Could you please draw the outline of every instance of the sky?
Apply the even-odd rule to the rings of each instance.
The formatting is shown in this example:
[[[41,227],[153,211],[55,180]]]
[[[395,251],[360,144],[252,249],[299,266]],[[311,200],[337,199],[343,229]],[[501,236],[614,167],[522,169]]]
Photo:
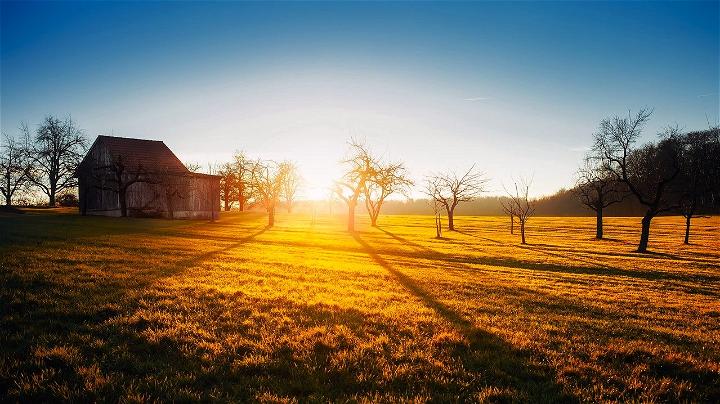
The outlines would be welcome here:
[[[533,177],[532,195],[546,195],[573,184],[575,172],[601,119],[647,106],[655,110],[642,141],[651,141],[667,124],[698,130],[720,122],[720,2],[595,2],[335,3],[61,2],[1,2],[0,51],[0,125],[3,132],[14,135],[21,121],[35,127],[46,115],[71,116],[92,140],[99,134],[162,140],[183,160],[205,164],[227,161],[237,149],[257,158],[296,161],[306,180],[304,196],[320,198],[338,175],[349,137],[364,140],[379,156],[404,162],[420,188],[425,175],[446,170],[463,171],[474,164],[489,177],[488,194],[498,194],[517,177]]]

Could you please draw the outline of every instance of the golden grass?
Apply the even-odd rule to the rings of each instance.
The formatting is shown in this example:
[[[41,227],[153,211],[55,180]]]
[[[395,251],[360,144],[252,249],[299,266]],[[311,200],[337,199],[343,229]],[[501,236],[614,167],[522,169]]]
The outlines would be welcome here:
[[[458,232],[445,232],[445,239],[434,239],[433,218],[418,216],[385,216],[376,230],[361,220],[357,234],[344,233],[341,218],[280,216],[275,228],[264,229],[265,218],[257,214],[224,214],[218,223],[80,217],[34,212],[18,216],[0,216],[0,354],[0,395],[14,401],[61,400],[145,400],[375,401],[720,401],[720,219],[697,219],[689,247],[682,245],[682,221],[677,218],[655,218],[651,238],[652,254],[635,254],[639,218],[607,218],[606,240],[594,241],[593,218],[534,218],[529,226],[527,247],[508,233],[506,218],[458,217]]]

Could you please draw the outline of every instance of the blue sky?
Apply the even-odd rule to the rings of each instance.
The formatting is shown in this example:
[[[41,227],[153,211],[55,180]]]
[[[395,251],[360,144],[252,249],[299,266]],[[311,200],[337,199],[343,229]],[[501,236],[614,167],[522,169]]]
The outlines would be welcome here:
[[[475,163],[492,178],[490,188],[497,193],[516,176],[534,176],[535,196],[572,185],[572,176],[601,118],[645,106],[656,108],[645,137],[651,140],[664,125],[676,124],[691,130],[719,122],[720,40],[718,2],[497,3],[2,3],[0,117],[3,132],[14,134],[21,120],[35,126],[46,114],[71,115],[92,139],[99,133],[164,140],[182,159],[203,163],[226,160],[237,148],[259,157],[296,160],[308,181],[308,195],[319,195],[338,172],[337,163],[350,136],[366,139],[379,154],[405,161],[417,180],[432,171],[463,168]]]

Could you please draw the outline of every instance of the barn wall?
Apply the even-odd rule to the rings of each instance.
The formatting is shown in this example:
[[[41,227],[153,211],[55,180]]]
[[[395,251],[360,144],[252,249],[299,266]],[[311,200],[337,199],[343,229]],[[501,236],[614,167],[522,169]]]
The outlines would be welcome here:
[[[128,187],[126,196],[128,215],[133,216],[141,216],[175,218],[211,218],[214,212],[215,218],[220,210],[219,178],[215,177],[195,174],[155,174],[147,177],[152,182],[137,182]],[[112,190],[99,189],[91,184],[96,181],[92,176],[85,174],[78,172],[79,182],[80,210],[85,209],[86,214],[94,215],[121,216],[119,198],[118,193]],[[112,156],[102,142],[96,142],[89,151],[85,161],[92,162],[100,166],[112,164]],[[127,174],[128,179],[132,174]]]
[[[128,208],[132,216],[158,216],[170,218],[210,218],[213,211],[217,213],[220,209],[219,186],[219,179],[213,177],[182,175],[167,175],[158,179],[158,183],[135,183],[128,188],[127,197]]]
[[[117,216],[120,216],[119,211],[119,201],[117,193],[111,190],[107,190],[99,189],[91,184],[96,180],[90,176],[81,172],[79,176],[79,195],[81,202],[86,204],[87,212],[90,213],[96,211],[111,211],[118,210]],[[112,156],[102,142],[96,142],[89,151],[84,161],[92,162],[98,166],[103,166],[110,165],[112,161]],[[104,186],[102,182],[98,185]]]

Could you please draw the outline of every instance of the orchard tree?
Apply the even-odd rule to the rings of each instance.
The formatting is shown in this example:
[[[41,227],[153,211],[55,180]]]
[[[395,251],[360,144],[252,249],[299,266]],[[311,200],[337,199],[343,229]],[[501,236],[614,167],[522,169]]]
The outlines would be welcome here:
[[[55,206],[56,196],[62,192],[77,186],[77,180],[75,176],[76,169],[82,158],[87,146],[87,141],[82,131],[69,116],[63,120],[49,115],[39,126],[34,137],[32,148],[33,169],[29,178],[31,182],[39,188],[48,198],[49,206]],[[24,133],[29,137],[29,130],[24,126]]]
[[[368,180],[375,175],[377,166],[377,160],[369,151],[366,145],[351,138],[349,145],[349,149],[347,157],[342,162],[345,167],[345,172],[342,178],[335,183],[334,191],[337,196],[346,203],[348,210],[348,215],[347,230],[352,233],[355,229],[355,212],[358,200],[363,193]]]
[[[712,209],[714,200],[717,205],[717,199],[720,194],[720,128],[712,128],[704,131],[689,132],[678,137],[681,147],[681,170],[676,186],[676,190],[679,196],[679,209],[685,220],[685,228],[684,243],[689,245],[691,222],[691,218],[702,217],[703,212]]]
[[[524,179],[520,179],[519,181],[515,181],[511,189],[505,189],[508,196],[508,208],[510,211],[512,216],[517,218],[520,226],[521,238],[521,243],[526,245],[526,225],[528,220],[535,213],[535,204],[529,197],[529,191],[532,181]]]
[[[464,174],[459,176],[454,172],[448,172],[436,174],[427,178],[427,183],[426,192],[428,196],[440,204],[446,211],[448,219],[448,229],[452,231],[455,230],[454,223],[454,213],[456,208],[460,203],[471,201],[479,197],[481,193],[485,192],[485,186],[488,181],[483,173],[475,170],[474,164]]]
[[[237,199],[237,180],[235,168],[232,163],[223,163],[218,170],[218,174],[220,177],[220,196],[223,203],[224,210],[227,211],[231,210],[232,205]]]
[[[239,211],[245,211],[253,198],[253,188],[251,184],[255,176],[254,170],[259,167],[257,161],[253,161],[243,151],[236,151],[233,157],[233,164],[235,172],[235,184],[236,188],[235,193],[237,198]]]
[[[302,178],[296,165],[291,162],[283,162],[280,167],[283,172],[282,195],[282,199],[284,200],[287,211],[287,213],[292,213],[292,208],[294,203],[302,181]]]
[[[408,175],[403,163],[399,162],[381,163],[376,162],[376,166],[373,173],[366,182],[363,190],[366,208],[370,217],[372,226],[376,227],[378,218],[384,201],[391,195],[395,193],[399,193],[406,194],[409,189],[413,184]]]
[[[670,194],[670,186],[680,173],[681,146],[676,136],[677,128],[668,128],[659,142],[647,144],[639,148],[635,147],[644,127],[653,112],[644,108],[634,115],[630,113],[624,117],[616,116],[603,120],[594,136],[593,155],[612,175],[615,179],[622,182],[628,190],[647,209],[642,220],[641,235],[637,252],[647,252],[651,221],[657,215],[678,208]]]
[[[284,178],[286,172],[283,168],[284,163],[279,163],[272,161],[267,161],[257,160],[254,163],[250,185],[258,197],[259,201],[263,206],[268,214],[268,228],[274,226],[276,209],[279,203],[282,193]]]
[[[514,234],[515,220],[514,206],[511,199],[507,198],[500,198],[501,207],[505,214],[509,216],[510,220],[510,234],[512,235]]]
[[[17,191],[23,189],[28,182],[32,171],[32,161],[29,148],[29,138],[25,136],[19,140],[6,134],[3,134],[3,142],[0,148],[0,191],[5,201],[6,206],[11,206],[13,197]]]
[[[109,164],[104,164],[97,161],[87,160],[78,167],[78,171],[87,173],[84,177],[89,179],[91,183],[86,185],[99,189],[111,191],[117,194],[121,213],[121,217],[127,217],[128,213],[127,208],[127,192],[130,186],[136,183],[149,182],[153,181],[142,165],[132,167],[128,167],[121,154],[112,157]],[[84,215],[86,206],[86,200],[81,201],[81,210]]]
[[[594,211],[596,215],[596,239],[603,239],[603,215],[604,209],[616,203],[622,201],[624,194],[621,189],[621,184],[616,178],[601,161],[589,157],[585,159],[584,164],[577,172],[577,179],[574,191],[581,203]]]

